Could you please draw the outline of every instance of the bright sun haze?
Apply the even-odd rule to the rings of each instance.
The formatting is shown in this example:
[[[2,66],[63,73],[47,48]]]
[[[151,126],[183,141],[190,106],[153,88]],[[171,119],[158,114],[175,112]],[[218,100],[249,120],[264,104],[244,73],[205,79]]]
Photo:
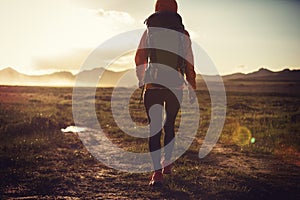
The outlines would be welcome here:
[[[143,22],[154,10],[154,1],[142,0],[121,1],[117,0],[46,0],[42,1],[36,0],[21,1],[17,0],[0,1],[0,24],[1,28],[0,49],[0,70],[10,66],[20,72],[28,74],[40,74],[58,71],[69,71],[76,73],[90,52],[106,40],[118,34],[140,28],[145,28]],[[191,1],[177,0],[179,5],[179,13],[183,16],[183,21],[193,40],[205,49],[214,62],[221,75],[239,72],[248,73],[263,67],[276,71],[286,68],[299,69],[300,65],[299,57],[300,53],[300,28],[298,24],[300,19],[300,2],[292,0],[281,1],[271,0],[267,1],[251,0],[197,1]],[[123,63],[123,69],[134,68],[133,55],[127,56],[118,61]],[[122,70],[118,64],[118,70]]]

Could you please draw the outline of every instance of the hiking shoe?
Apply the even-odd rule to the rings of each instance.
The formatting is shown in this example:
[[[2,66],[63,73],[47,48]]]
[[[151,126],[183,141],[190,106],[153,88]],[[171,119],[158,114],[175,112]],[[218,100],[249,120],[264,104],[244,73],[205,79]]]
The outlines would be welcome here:
[[[172,173],[172,169],[171,162],[169,161],[164,161],[166,160],[162,161],[162,163],[161,163],[163,168],[162,171],[163,174],[171,174]]]
[[[155,171],[152,176],[149,184],[151,186],[161,186],[163,182],[163,175],[161,171]]]

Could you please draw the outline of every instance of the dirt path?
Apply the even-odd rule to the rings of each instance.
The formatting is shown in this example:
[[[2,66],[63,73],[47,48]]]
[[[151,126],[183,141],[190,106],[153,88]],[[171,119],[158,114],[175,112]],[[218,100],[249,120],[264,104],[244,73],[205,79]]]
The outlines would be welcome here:
[[[22,166],[11,171],[11,174],[4,177],[6,182],[2,188],[2,199],[299,199],[300,195],[300,167],[294,164],[289,163],[272,155],[246,154],[237,149],[218,144],[210,154],[205,159],[199,160],[197,152],[189,151],[174,163],[174,174],[165,178],[165,185],[161,188],[149,188],[148,183],[151,173],[139,174],[132,174],[118,171],[109,168],[94,159],[84,147],[76,135],[69,133],[64,136],[64,140],[36,156],[33,164],[26,163]]]

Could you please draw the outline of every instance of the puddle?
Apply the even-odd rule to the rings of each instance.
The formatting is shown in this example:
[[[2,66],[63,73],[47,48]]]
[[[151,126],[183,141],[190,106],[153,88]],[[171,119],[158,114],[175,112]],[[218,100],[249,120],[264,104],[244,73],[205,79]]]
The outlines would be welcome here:
[[[88,129],[87,128],[74,126],[70,126],[64,129],[62,129],[60,130],[64,133],[77,133],[84,132]]]

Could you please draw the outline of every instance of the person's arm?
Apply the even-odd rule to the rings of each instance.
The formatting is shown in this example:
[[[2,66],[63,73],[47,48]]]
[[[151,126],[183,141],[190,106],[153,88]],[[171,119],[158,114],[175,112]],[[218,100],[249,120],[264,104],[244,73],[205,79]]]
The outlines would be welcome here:
[[[139,82],[139,87],[142,87],[144,84],[144,79],[145,71],[147,67],[148,61],[148,51],[146,48],[146,38],[147,34],[145,31],[142,37],[137,51],[135,56],[136,72],[137,77]]]
[[[194,68],[194,58],[192,49],[191,45],[191,41],[189,35],[189,34],[186,30],[185,34],[189,37],[185,37],[187,38],[186,45],[186,51],[185,49],[186,54],[185,57],[186,61],[187,61],[185,70],[186,78],[188,82],[192,88],[190,88],[196,90],[196,74]]]
[[[195,91],[193,90],[196,90],[196,74],[194,68],[194,58],[191,43],[190,37],[188,32],[186,30],[185,33],[187,35],[186,40],[188,40],[184,43],[186,43],[185,50],[186,53],[185,58],[187,62],[186,63],[185,70],[186,80],[188,81],[189,85],[188,84],[189,98],[191,103],[195,103],[194,102],[196,99]]]

